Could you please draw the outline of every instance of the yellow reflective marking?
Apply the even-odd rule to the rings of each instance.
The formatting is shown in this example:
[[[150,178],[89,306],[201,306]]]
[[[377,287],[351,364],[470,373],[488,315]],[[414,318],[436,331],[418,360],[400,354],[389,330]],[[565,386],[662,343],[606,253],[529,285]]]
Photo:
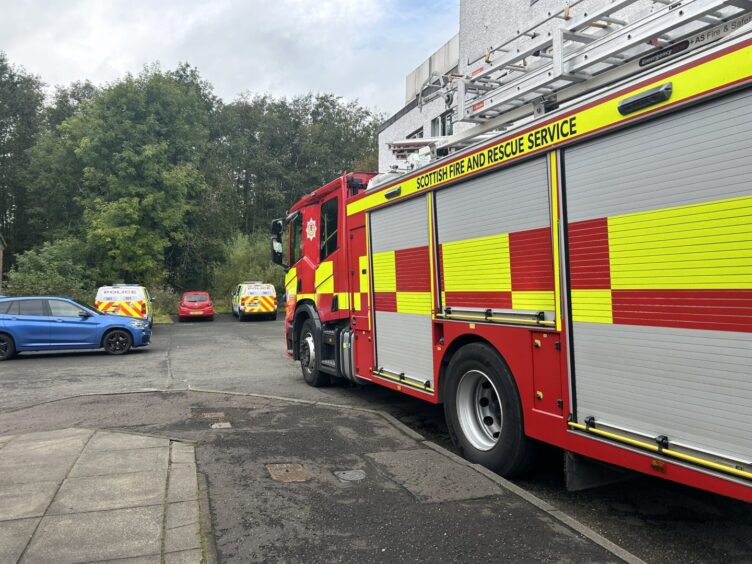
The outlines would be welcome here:
[[[290,296],[294,296],[297,291],[297,274],[296,269],[297,268],[293,267],[286,273],[285,278],[285,283],[286,293]]]
[[[316,293],[323,294],[334,293],[334,282],[333,261],[326,261],[321,263],[320,263],[315,272],[315,283]]]
[[[610,217],[608,221],[612,289],[752,289],[752,197],[746,196],[698,204],[688,205]]]
[[[555,305],[555,297],[553,291],[512,291],[512,309],[540,311],[554,311]]]
[[[394,251],[386,251],[373,254],[373,266],[374,292],[396,292],[396,264]]]
[[[434,246],[434,228],[433,224],[434,212],[433,208],[434,198],[433,193],[429,193],[427,197],[427,203],[428,231],[429,253],[430,282],[429,313],[433,313],[433,309],[436,302],[436,294],[437,290],[436,285],[436,278],[434,270],[434,261],[435,257]],[[399,295],[398,297],[398,312],[399,310]]]
[[[509,242],[508,234],[493,235],[442,244],[442,254],[444,273],[444,291],[449,292],[498,291],[511,291],[511,276]]]
[[[396,297],[398,313],[404,313],[426,315],[431,313],[431,292],[397,292]]]
[[[368,262],[367,256],[359,256],[359,285],[360,283],[359,292],[368,292],[369,290]]]
[[[716,57],[704,63],[655,80],[641,88],[625,93],[623,98],[628,98],[670,81],[673,87],[672,97],[668,100],[632,113],[625,117],[618,113],[619,99],[607,100],[552,122],[541,125],[524,134],[513,134],[503,138],[493,145],[457,158],[434,169],[423,171],[414,176],[388,185],[380,190],[348,204],[346,214],[350,215],[407,197],[418,192],[468,176],[505,162],[509,162],[554,146],[595,132],[605,127],[632,120],[642,114],[695,97],[709,91],[740,81],[749,80],[752,75],[752,46],[746,46]],[[387,201],[385,194],[397,186],[401,187],[401,196]]]
[[[559,190],[558,183],[558,151],[553,151],[549,153],[549,170],[551,190],[551,219],[552,237],[554,280],[554,312],[557,332],[561,330],[561,295],[559,233],[558,194]],[[514,302],[514,293],[513,295],[513,304]]]
[[[572,311],[572,319],[576,322],[605,323],[613,323],[611,289],[583,290],[573,290],[571,291]]]
[[[345,292],[339,292],[335,294],[338,300],[338,306],[339,310],[344,310],[350,308],[349,293]]]
[[[353,295],[353,310],[356,311],[361,311],[361,293],[359,292],[354,292]]]

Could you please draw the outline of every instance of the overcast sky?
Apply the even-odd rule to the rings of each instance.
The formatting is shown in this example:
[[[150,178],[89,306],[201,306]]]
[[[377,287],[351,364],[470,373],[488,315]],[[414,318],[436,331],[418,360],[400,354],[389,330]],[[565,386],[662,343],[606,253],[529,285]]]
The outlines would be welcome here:
[[[0,47],[12,62],[41,77],[48,85],[62,85],[87,78],[99,85],[129,73],[138,73],[144,65],[158,60],[164,69],[172,69],[181,61],[197,66],[203,76],[214,85],[215,93],[229,102],[242,92],[265,93],[283,97],[311,92],[330,92],[391,114],[404,104],[404,77],[458,31],[458,0],[161,0],[155,1],[75,0],[0,0]]]

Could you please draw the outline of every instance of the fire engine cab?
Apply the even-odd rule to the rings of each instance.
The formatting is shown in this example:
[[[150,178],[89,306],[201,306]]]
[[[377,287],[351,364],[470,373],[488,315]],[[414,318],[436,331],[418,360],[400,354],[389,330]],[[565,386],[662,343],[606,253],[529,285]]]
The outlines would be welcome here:
[[[306,383],[322,387],[334,378],[377,384],[434,403],[442,403],[452,438],[462,456],[511,477],[529,467],[538,441],[564,449],[572,487],[578,487],[577,471],[594,461],[655,476],[752,502],[752,34],[747,11],[717,41],[703,42],[694,37],[651,49],[591,79],[598,84],[588,90],[576,80],[577,96],[562,94],[501,131],[459,148],[435,151],[433,162],[400,175],[344,174],[295,203],[285,218],[272,222],[272,258],[285,266],[287,352],[300,363]],[[577,50],[564,61],[583,57]]]

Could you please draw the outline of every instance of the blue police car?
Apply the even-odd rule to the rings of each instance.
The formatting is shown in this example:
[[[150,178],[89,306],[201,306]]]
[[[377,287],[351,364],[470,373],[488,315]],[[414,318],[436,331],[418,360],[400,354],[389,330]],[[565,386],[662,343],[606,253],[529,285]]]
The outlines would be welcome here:
[[[46,296],[42,297],[0,297],[0,361],[13,357],[17,352],[30,351],[68,350],[103,348],[109,354],[118,355],[126,353],[132,348],[148,345],[151,337],[151,330],[147,321],[103,313],[69,298]]]

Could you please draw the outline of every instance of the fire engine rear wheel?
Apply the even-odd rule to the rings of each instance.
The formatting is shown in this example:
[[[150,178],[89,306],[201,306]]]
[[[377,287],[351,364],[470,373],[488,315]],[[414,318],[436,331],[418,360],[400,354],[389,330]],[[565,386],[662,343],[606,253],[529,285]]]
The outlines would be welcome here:
[[[472,343],[461,348],[451,360],[447,370],[444,404],[445,414],[451,437],[464,458],[487,467],[504,476],[515,476],[523,472],[532,463],[534,444],[524,434],[522,410],[515,382],[506,365],[492,348],[482,343]]]
[[[330,378],[328,374],[321,372],[320,367],[321,352],[320,336],[312,319],[307,319],[303,324],[300,332],[299,347],[299,355],[302,372],[305,380],[310,386],[317,387],[321,387],[330,384]]]

